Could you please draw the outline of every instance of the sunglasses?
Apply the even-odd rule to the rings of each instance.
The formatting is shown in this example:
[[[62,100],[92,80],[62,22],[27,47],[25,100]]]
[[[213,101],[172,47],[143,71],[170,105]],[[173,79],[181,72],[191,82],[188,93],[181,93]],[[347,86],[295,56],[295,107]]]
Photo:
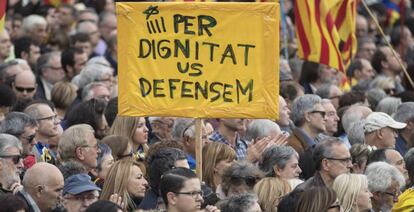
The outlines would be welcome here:
[[[15,88],[18,92],[22,92],[22,94],[25,90],[27,93],[30,93],[34,91],[36,89],[32,87],[31,88],[27,88],[15,86]]]
[[[231,176],[231,183],[237,186],[243,184],[244,182],[247,186],[252,187],[255,185],[258,180],[258,178],[250,176],[243,177],[239,176]]]
[[[34,134],[27,137],[23,137],[22,135],[23,138],[27,140],[30,145],[33,141],[36,135],[37,134]]]
[[[0,158],[7,158],[11,159],[14,164],[16,165],[23,159],[21,155],[0,155]]]

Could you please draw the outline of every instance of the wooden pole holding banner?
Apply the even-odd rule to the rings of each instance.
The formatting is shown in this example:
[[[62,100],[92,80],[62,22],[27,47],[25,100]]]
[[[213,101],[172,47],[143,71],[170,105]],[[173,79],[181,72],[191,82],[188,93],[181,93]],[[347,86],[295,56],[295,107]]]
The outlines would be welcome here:
[[[196,173],[200,180],[200,181],[204,181],[202,179],[202,119],[198,118],[196,118],[195,121],[195,140],[196,144],[195,148],[196,160]]]

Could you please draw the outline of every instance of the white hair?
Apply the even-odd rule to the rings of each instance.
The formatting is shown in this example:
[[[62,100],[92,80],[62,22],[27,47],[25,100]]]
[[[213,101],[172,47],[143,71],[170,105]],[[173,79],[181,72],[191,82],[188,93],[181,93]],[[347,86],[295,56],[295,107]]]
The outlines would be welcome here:
[[[24,33],[30,35],[31,31],[33,28],[34,27],[38,25],[47,25],[47,22],[45,18],[39,15],[30,15],[23,19],[21,28]]]

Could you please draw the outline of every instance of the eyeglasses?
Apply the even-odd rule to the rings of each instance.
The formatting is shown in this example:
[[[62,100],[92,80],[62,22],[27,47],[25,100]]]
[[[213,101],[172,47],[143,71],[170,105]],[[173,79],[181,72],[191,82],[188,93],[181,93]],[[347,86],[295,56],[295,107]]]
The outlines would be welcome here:
[[[183,192],[173,192],[176,194],[190,195],[191,196],[195,199],[199,196],[203,197],[201,196],[203,196],[203,191],[201,190],[199,191]]]
[[[316,111],[312,111],[309,113],[316,113],[320,114],[323,118],[325,117],[326,113],[325,111],[320,111],[314,110]]]
[[[22,138],[26,139],[30,145],[32,143],[36,135],[37,134],[34,134],[27,137],[23,137],[22,135]]]
[[[94,148],[96,150],[100,149],[99,148],[98,144],[93,145],[95,146],[85,145],[79,147],[84,148]]]
[[[37,119],[37,121],[45,120],[49,120],[56,121],[58,119],[56,114],[48,117],[46,117]]]
[[[398,198],[401,193],[402,192],[397,191],[397,193],[387,192],[382,192],[382,193],[392,196],[394,200],[398,200]]]
[[[11,159],[14,164],[16,165],[23,159],[21,155],[0,155],[0,158],[6,158]]]
[[[237,186],[237,185],[241,185],[241,184],[245,183],[247,186],[252,187],[255,185],[258,180],[258,178],[251,176],[244,177],[238,176],[231,176],[231,183]]]
[[[326,159],[331,160],[339,161],[345,164],[347,164],[352,163],[352,159],[351,157],[345,158],[337,158],[325,157]]]
[[[15,86],[15,88],[18,92],[23,93],[25,91],[28,93],[30,93],[34,91],[36,89],[33,87],[27,88]]]

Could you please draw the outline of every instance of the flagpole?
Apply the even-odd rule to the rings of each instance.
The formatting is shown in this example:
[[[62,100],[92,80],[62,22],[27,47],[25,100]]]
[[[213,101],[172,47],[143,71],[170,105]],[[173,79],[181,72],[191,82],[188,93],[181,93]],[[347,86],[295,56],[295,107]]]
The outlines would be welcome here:
[[[391,50],[393,54],[397,59],[398,62],[402,69],[412,88],[414,88],[414,83],[408,73],[404,65],[403,65],[401,60],[399,59],[398,58],[397,54],[386,37],[385,34],[382,29],[375,17],[372,13],[365,1],[366,0],[361,0],[365,8],[373,20],[376,26],[379,30],[381,35],[384,39],[385,40],[387,45]]]
[[[284,51],[285,59],[287,60],[289,59],[288,50],[287,32],[287,29],[286,16],[284,12],[284,5],[283,1],[285,0],[280,0],[280,8],[282,23],[282,37],[284,45]]]
[[[196,158],[196,173],[200,180],[201,182],[202,180],[202,119],[198,118],[196,118],[195,121],[195,140],[196,144],[195,148]]]

